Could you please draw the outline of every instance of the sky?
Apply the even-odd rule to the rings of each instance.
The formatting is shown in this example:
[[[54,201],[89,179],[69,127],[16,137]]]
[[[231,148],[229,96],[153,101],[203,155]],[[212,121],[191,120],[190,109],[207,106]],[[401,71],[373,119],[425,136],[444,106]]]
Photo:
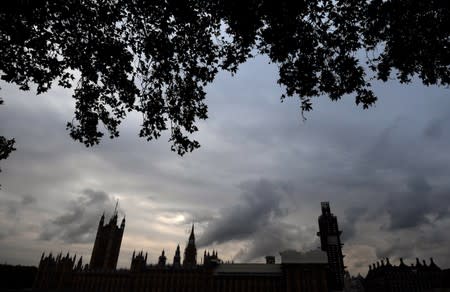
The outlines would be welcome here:
[[[221,260],[239,262],[263,262],[266,255],[277,255],[286,248],[304,251],[318,248],[318,219],[321,201],[329,201],[343,234],[345,263],[350,273],[366,275],[369,264],[387,256],[397,265],[401,256],[408,262],[432,257],[443,268],[450,267],[450,182],[450,101],[448,88],[423,86],[417,79],[407,86],[394,81],[372,84],[379,99],[374,107],[366,110],[356,106],[351,95],[333,103],[326,96],[314,99],[313,111],[306,114],[306,122],[301,117],[299,101],[294,98],[279,102],[283,90],[277,83],[277,67],[260,55],[242,65],[235,76],[222,71],[207,89],[208,120],[198,122],[199,131],[195,136],[202,147],[182,157],[171,151],[167,133],[156,141],[148,142],[138,136],[140,117],[131,113],[122,125],[120,137],[112,140],[105,138],[100,145],[89,148],[71,139],[64,125],[73,118],[74,103],[71,90],[55,87],[47,93],[36,96],[35,91],[23,92],[13,85],[2,83],[0,94],[6,103],[0,107],[0,134],[16,138],[16,151],[0,163],[0,263],[37,265],[42,252],[71,252],[89,260],[99,219],[104,211],[108,220],[118,199],[120,219],[126,215],[126,225],[118,264],[119,268],[129,268],[133,250],[148,252],[150,262],[155,263],[163,248],[171,263],[177,245],[185,247],[192,222],[195,226],[198,254],[202,255],[205,249],[218,251]]]

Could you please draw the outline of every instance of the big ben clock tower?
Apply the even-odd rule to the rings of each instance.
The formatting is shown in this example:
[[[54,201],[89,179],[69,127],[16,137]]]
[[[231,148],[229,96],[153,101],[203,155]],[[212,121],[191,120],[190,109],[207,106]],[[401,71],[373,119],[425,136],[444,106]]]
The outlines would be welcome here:
[[[342,232],[339,230],[336,216],[330,212],[329,202],[322,202],[321,204],[322,214],[318,217],[319,229],[318,236],[320,236],[321,245],[321,249],[326,252],[328,257],[329,271],[328,280],[330,291],[342,291],[344,286],[344,269],[345,267],[343,261],[342,248],[343,244],[341,243],[340,236]]]

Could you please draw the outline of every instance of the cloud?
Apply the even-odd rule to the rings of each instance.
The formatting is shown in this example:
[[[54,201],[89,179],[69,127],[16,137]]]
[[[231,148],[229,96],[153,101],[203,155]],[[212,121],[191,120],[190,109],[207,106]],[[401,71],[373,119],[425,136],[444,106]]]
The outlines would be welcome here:
[[[260,180],[256,182],[246,182],[241,185],[242,194],[241,199],[238,204],[232,206],[221,210],[221,217],[209,223],[198,243],[201,247],[215,243],[218,244],[228,241],[233,240],[245,239],[251,236],[256,232],[282,217],[286,214],[286,210],[281,207],[281,202],[285,189],[285,185],[275,183],[265,180]]]
[[[390,222],[387,228],[392,231],[401,229],[414,228],[424,224],[433,224],[437,221],[445,218],[450,215],[450,188],[445,188],[440,191],[434,191],[430,184],[424,176],[415,175],[408,178],[406,183],[407,187],[407,191],[400,193],[393,193],[385,202],[383,208],[390,216]]]
[[[39,237],[42,240],[49,240],[58,239],[70,244],[77,243],[85,243],[93,241],[100,216],[106,210],[112,210],[115,203],[114,199],[103,191],[96,191],[89,189],[85,189],[77,199],[71,202],[67,210],[64,210],[62,215],[60,215],[50,220],[43,225],[43,229]]]
[[[283,248],[306,249],[317,246],[317,217],[320,210],[319,201],[329,200],[343,232],[345,249],[357,245],[365,247],[345,258],[351,272],[374,257],[376,248],[380,254],[435,254],[447,259],[449,239],[444,232],[450,228],[448,209],[450,164],[447,114],[441,110],[450,107],[450,99],[441,89],[414,84],[400,87],[392,83],[374,84],[380,99],[376,106],[364,111],[356,107],[351,99],[344,99],[337,104],[320,97],[305,123],[299,118],[298,100],[288,98],[283,104],[279,103],[280,92],[276,86],[276,66],[265,66],[267,59],[258,57],[242,65],[235,78],[221,73],[208,89],[209,120],[199,122],[200,131],[196,135],[203,147],[182,158],[170,152],[166,136],[152,143],[138,139],[140,116],[131,114],[121,126],[121,136],[111,141],[105,138],[99,146],[88,148],[71,140],[63,125],[72,119],[74,102],[68,91],[56,89],[36,97],[33,92],[18,92],[14,86],[2,84],[4,95],[9,97],[0,117],[0,130],[3,135],[16,138],[18,151],[5,162],[0,195],[0,230],[2,258],[27,264],[34,263],[23,251],[34,251],[36,259],[44,249],[57,249],[78,242],[90,242],[76,246],[89,254],[101,212],[115,208],[111,193],[119,195],[128,216],[119,266],[128,266],[131,249],[149,248],[150,255],[157,257],[161,250],[186,240],[185,228],[192,222],[199,224],[198,242],[205,246],[218,244],[222,255],[240,261],[257,260],[268,254],[276,255]],[[88,191],[66,205],[69,194],[78,194],[80,187],[103,192]],[[20,195],[29,193],[39,200],[35,202]],[[30,231],[28,224],[39,226],[38,231]]]
[[[350,207],[344,212],[345,216],[341,221],[342,222],[340,225],[340,229],[343,230],[342,237],[343,242],[351,240],[356,234],[357,236],[356,229],[356,224],[361,221],[365,215],[367,215],[368,211],[368,207]]]
[[[204,232],[198,240],[199,247],[215,244],[237,241],[245,242],[245,247],[241,248],[233,257],[234,260],[246,262],[263,259],[267,255],[278,255],[280,251],[287,249],[310,249],[317,246],[318,242],[315,234],[317,230],[315,226],[305,226],[284,222],[289,213],[289,209],[286,205],[286,200],[296,192],[295,187],[292,183],[262,179],[255,181],[248,181],[239,185],[242,193],[238,202],[230,207],[221,209],[219,217],[209,222]]]
[[[428,123],[424,129],[423,133],[426,138],[434,139],[438,139],[442,137],[443,136],[445,132],[445,128],[448,128],[448,124],[450,120],[450,116],[447,112],[446,114],[437,117],[433,117]]]
[[[32,195],[23,195],[12,199],[0,198],[0,221],[2,221],[2,224],[0,232],[0,241],[5,240],[18,233],[17,227],[24,221],[27,222],[23,218],[23,214],[30,209],[34,207],[36,200]]]
[[[289,249],[306,251],[317,248],[320,244],[318,239],[315,235],[317,230],[313,227],[303,227],[291,224],[280,222],[274,222],[256,231],[250,238],[246,247],[239,250],[239,252],[234,256],[234,260],[245,262],[258,260],[261,261],[265,256],[269,255],[278,256],[280,252]]]
[[[24,195],[14,199],[0,199],[0,210],[4,212],[9,216],[11,216],[17,219],[21,212],[27,206],[34,204],[36,200],[34,196],[27,194],[29,195]]]

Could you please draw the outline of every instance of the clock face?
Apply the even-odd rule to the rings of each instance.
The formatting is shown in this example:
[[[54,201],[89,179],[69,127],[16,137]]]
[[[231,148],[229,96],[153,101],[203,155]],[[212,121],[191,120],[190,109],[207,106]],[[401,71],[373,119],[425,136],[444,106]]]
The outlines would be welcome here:
[[[327,241],[328,244],[338,244],[338,240],[337,236],[333,235],[329,235],[331,236],[328,236]]]

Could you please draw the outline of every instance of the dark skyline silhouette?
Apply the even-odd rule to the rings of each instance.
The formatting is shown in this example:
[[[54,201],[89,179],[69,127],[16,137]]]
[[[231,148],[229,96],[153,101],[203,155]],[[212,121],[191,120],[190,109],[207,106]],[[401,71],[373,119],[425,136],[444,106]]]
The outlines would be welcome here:
[[[69,13],[68,30],[51,38],[47,24],[41,26],[19,21],[21,17],[44,22],[51,18],[50,14],[31,13],[14,18],[9,16],[18,10],[0,9],[1,34],[0,93],[0,138],[15,139],[15,152],[0,161],[0,262],[34,266],[43,249],[59,250],[63,245],[88,259],[95,236],[99,213],[104,211],[110,216],[118,197],[128,212],[131,226],[122,243],[129,247],[118,260],[118,267],[127,267],[134,248],[150,245],[149,261],[157,262],[162,248],[174,250],[178,244],[183,246],[192,222],[202,237],[196,239],[199,247],[218,250],[225,259],[245,262],[262,260],[266,254],[274,254],[281,248],[308,249],[321,244],[308,235],[317,230],[313,211],[319,201],[334,201],[333,209],[339,215],[348,269],[354,275],[366,272],[369,264],[381,258],[436,258],[443,267],[449,266],[450,190],[448,179],[450,172],[450,127],[448,79],[448,22],[446,2],[438,1],[415,2],[402,0],[390,10],[391,1],[382,1],[383,5],[372,5],[365,28],[371,32],[364,41],[365,45],[386,44],[384,53],[378,45],[372,55],[351,46],[352,24],[361,16],[343,17],[340,35],[326,29],[324,38],[308,37],[310,31],[289,24],[299,9],[285,9],[289,17],[278,18],[282,5],[269,9],[270,1],[259,7],[240,10],[240,4],[223,13],[233,32],[250,41],[259,18],[268,18],[274,26],[263,27],[257,34],[268,45],[258,48],[241,44],[228,50],[232,57],[267,49],[254,57],[237,58],[228,69],[240,63],[234,76],[220,68],[214,80],[199,88],[191,85],[194,79],[164,79],[161,86],[173,85],[173,96],[146,108],[156,109],[166,101],[171,105],[162,108],[165,115],[194,91],[196,99],[188,111],[174,111],[172,118],[196,133],[189,135],[203,146],[181,158],[171,151],[173,133],[179,142],[185,141],[178,131],[163,131],[159,140],[148,142],[138,137],[143,125],[150,126],[158,115],[144,117],[133,110],[117,129],[113,119],[108,123],[101,106],[92,110],[88,92],[98,71],[99,88],[108,83],[117,96],[104,102],[122,101],[130,104],[133,92],[125,64],[132,59],[119,53],[122,39],[111,38],[115,26],[101,27],[104,19]],[[185,48],[208,40],[198,26],[180,25],[180,34],[187,47],[168,42],[146,42],[156,60],[171,60],[165,65],[187,68],[181,59],[188,50],[190,57],[209,55],[210,46],[190,51]],[[357,78],[346,78],[360,73],[345,60],[354,60],[369,72],[366,76],[378,100],[368,111],[355,106],[355,97],[365,85]],[[88,149],[68,135],[67,122],[74,122],[74,138],[93,138],[84,142],[95,144],[98,130],[105,134],[101,144]],[[74,71],[74,81],[58,79],[60,65]],[[313,110],[303,122],[301,107],[312,95]],[[180,23],[189,22],[182,14],[190,9],[170,7]],[[293,89],[296,97],[279,102],[279,97]],[[47,50],[64,49],[65,62],[59,63],[59,55]],[[40,5],[46,1],[17,1],[19,5]],[[79,24],[96,36],[88,39],[86,31],[71,28]],[[111,141],[106,136],[120,129],[120,136]],[[291,59],[282,57],[301,48],[306,55],[293,53]],[[335,36],[336,46],[321,46]],[[343,97],[339,102],[330,102],[333,93]],[[77,127],[74,110],[80,114],[81,128]],[[27,76],[31,78],[30,91],[23,91],[27,86]],[[328,6],[345,14],[351,10]],[[203,104],[208,106],[208,120],[202,120],[206,113]],[[189,150],[198,144],[182,143]],[[54,9],[67,9],[55,1]],[[72,85],[72,89],[59,88],[58,81],[64,86]],[[420,13],[432,7],[436,13]],[[299,67],[292,71],[290,60]],[[195,71],[205,78],[205,70]],[[366,64],[367,57],[377,64]],[[96,118],[107,122],[105,128]],[[69,5],[77,5],[78,1],[68,1]],[[171,57],[157,52],[174,53]],[[307,47],[318,40],[320,45]],[[333,72],[344,78],[333,78]]]

